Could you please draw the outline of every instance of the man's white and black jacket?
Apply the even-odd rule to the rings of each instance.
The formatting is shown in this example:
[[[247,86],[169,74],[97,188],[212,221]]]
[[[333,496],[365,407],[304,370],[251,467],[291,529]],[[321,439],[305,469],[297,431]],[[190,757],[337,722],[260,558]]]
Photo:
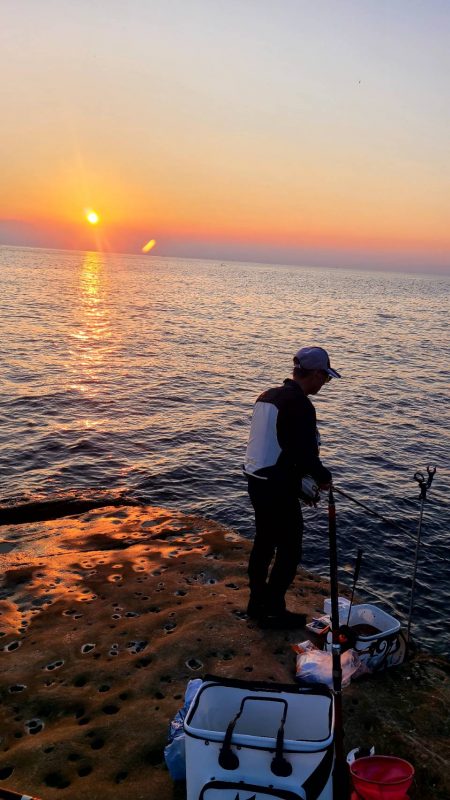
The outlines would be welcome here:
[[[245,459],[244,472],[249,476],[279,481],[300,479],[309,474],[319,484],[331,481],[331,474],[323,465],[319,457],[319,440],[316,422],[316,414],[314,406],[295,381],[287,378],[281,386],[269,389],[259,396],[254,407],[249,440]]]

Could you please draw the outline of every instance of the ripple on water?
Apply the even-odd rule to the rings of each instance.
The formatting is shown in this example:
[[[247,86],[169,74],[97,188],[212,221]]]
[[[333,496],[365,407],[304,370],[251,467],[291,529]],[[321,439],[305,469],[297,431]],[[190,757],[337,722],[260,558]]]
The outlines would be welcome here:
[[[449,575],[446,563],[449,525],[448,415],[449,339],[447,318],[449,277],[289,267],[167,259],[132,257],[4,248],[0,252],[0,291],[7,314],[0,320],[4,361],[2,376],[6,388],[0,400],[0,490],[13,503],[68,490],[125,489],[148,502],[214,518],[251,537],[253,530],[251,510],[241,469],[253,402],[261,391],[288,376],[293,353],[304,343],[324,343],[344,379],[331,382],[315,400],[322,437],[322,460],[331,467],[336,484],[416,533],[419,505],[412,473],[436,462],[438,470],[424,515],[414,618],[424,644],[442,652],[448,644],[443,624]],[[365,550],[359,585],[362,591],[374,593],[403,614],[407,613],[414,542],[340,497],[337,502],[340,563],[352,565],[358,546]],[[326,509],[323,505],[315,512],[305,512],[305,565],[327,574]],[[351,573],[342,571],[342,579],[351,585]],[[436,365],[436,341],[441,357]]]

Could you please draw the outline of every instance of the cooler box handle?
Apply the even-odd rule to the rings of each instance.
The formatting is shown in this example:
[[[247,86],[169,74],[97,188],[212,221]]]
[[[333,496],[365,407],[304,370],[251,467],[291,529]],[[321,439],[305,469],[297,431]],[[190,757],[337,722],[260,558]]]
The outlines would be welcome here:
[[[219,754],[219,765],[226,770],[236,770],[239,766],[239,758],[231,749],[232,738],[235,727],[244,710],[245,703],[250,701],[262,703],[274,702],[283,704],[283,711],[280,725],[276,735],[276,742],[275,755],[271,763],[271,770],[273,774],[279,777],[288,777],[292,772],[292,765],[285,759],[283,754],[284,746],[284,728],[287,714],[288,704],[286,700],[282,698],[245,696],[242,700],[238,712],[228,725],[226,730],[222,747]]]

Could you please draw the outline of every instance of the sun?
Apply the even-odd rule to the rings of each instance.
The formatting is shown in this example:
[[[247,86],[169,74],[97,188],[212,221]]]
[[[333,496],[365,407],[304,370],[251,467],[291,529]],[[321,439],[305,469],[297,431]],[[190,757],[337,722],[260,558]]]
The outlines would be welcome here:
[[[95,211],[91,210],[86,213],[86,220],[92,225],[96,225],[99,223],[100,219],[99,215],[95,212]]]

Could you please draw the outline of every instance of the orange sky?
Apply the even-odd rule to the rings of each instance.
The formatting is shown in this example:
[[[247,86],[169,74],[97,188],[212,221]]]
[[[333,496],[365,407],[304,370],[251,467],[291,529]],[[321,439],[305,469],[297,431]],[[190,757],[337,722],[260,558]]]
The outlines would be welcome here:
[[[424,267],[443,269],[450,266],[450,171],[447,154],[450,125],[447,104],[450,60],[445,41],[450,28],[450,9],[436,0],[424,6],[413,0],[361,4],[353,0],[343,0],[342,5],[287,0],[283,8],[271,2],[232,4],[227,8],[215,0],[174,1],[170,9],[160,0],[149,5],[142,0],[106,5],[43,0],[35,6],[23,0],[5,0],[7,31],[0,49],[0,65],[8,80],[2,103],[2,192],[0,198],[0,243],[91,248],[101,243],[109,249],[137,252],[144,243],[155,237],[159,254],[181,254],[183,240],[189,256],[217,252],[217,257],[252,258],[259,261],[266,245],[271,260],[289,263],[325,251],[342,267],[351,251],[372,265],[397,265],[399,255],[420,254]],[[97,231],[89,230],[84,218],[88,206],[102,215]]]

